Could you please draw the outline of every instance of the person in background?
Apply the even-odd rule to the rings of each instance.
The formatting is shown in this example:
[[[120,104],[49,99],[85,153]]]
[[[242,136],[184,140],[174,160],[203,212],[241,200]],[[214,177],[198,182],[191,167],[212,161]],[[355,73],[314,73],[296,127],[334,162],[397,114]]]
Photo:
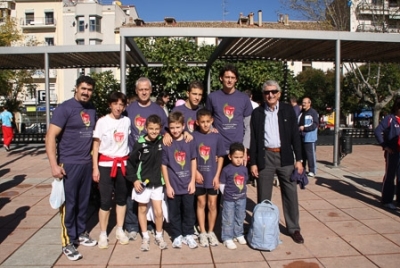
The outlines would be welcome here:
[[[397,210],[396,205],[393,204],[393,197],[396,196],[397,205],[400,204],[400,185],[399,181],[400,167],[399,163],[400,159],[400,118],[400,97],[397,97],[394,101],[390,114],[386,115],[376,128],[374,132],[376,139],[381,146],[384,152],[385,163],[385,174],[383,178],[383,182],[381,192],[381,202],[384,207],[394,210]]]
[[[249,89],[248,89],[243,92],[250,98],[251,104],[253,108],[254,109],[258,107],[259,105],[258,103],[253,101],[253,95],[251,90]]]
[[[287,230],[295,243],[305,243],[300,231],[299,218],[299,209],[297,191],[297,182],[292,182],[290,178],[295,167],[301,175],[303,171],[301,148],[301,142],[298,130],[297,118],[291,105],[279,101],[281,94],[281,89],[278,83],[272,80],[267,80],[262,87],[262,91],[264,98],[264,103],[253,111],[251,119],[251,133],[250,160],[251,172],[257,181],[257,202],[259,203],[266,199],[271,200],[272,194],[274,175],[276,173],[279,181],[282,198],[283,210]]]
[[[311,98],[305,97],[302,101],[302,110],[298,118],[299,122],[299,130],[301,134],[302,144],[302,153],[303,165],[304,169],[308,164],[308,171],[307,175],[310,177],[314,177],[316,173],[316,144],[318,133],[319,120],[319,116],[317,112],[311,107]]]
[[[198,110],[196,122],[197,128],[193,133],[194,139],[196,146],[198,157],[197,161],[196,182],[196,190],[197,202],[196,206],[197,216],[200,231],[199,240],[201,246],[206,247],[209,245],[214,246],[219,245],[218,240],[214,232],[214,229],[217,217],[217,198],[219,186],[219,179],[224,159],[223,158],[225,154],[223,146],[222,138],[219,133],[213,132],[211,128],[213,121],[212,115],[210,111],[204,108]],[[208,232],[206,232],[206,206],[208,210],[207,218],[208,220]]]
[[[54,110],[50,125],[46,135],[46,151],[49,161],[53,178],[63,179],[65,195],[65,203],[60,207],[61,225],[62,252],[70,260],[75,261],[81,259],[82,255],[76,250],[74,242],[84,246],[94,246],[98,243],[90,237],[86,230],[86,220],[92,180],[92,155],[91,157],[93,132],[96,121],[96,110],[90,101],[95,87],[95,82],[90,76],[80,76],[76,82],[74,97],[65,101]]]
[[[174,140],[170,146],[163,146],[162,163],[162,174],[164,178],[166,187],[167,199],[171,229],[171,237],[173,241],[172,248],[181,248],[184,242],[189,248],[193,249],[198,247],[197,242],[193,239],[195,219],[196,218],[194,206],[195,180],[197,166],[196,161],[197,155],[194,141],[186,142],[183,135],[184,119],[182,112],[177,111],[171,113],[168,118],[168,125],[170,134]]]
[[[167,105],[170,99],[170,94],[166,91],[162,91],[158,96],[156,100],[156,102],[164,111],[167,117],[169,115],[169,111]]]
[[[246,183],[248,179],[248,173],[247,168],[242,165],[245,149],[242,143],[231,143],[228,156],[231,162],[231,163],[226,166],[222,169],[220,180],[220,187],[224,198],[222,212],[222,229],[221,238],[225,246],[229,249],[236,249],[237,247],[234,241],[238,241],[242,245],[248,244],[247,243],[244,237],[243,223],[244,223],[246,215],[246,208],[247,188]]]
[[[3,107],[3,112],[0,113],[0,118],[2,122],[3,143],[3,145],[6,151],[10,151],[10,145],[12,141],[13,137],[13,132],[12,121],[13,117],[12,113],[8,111],[8,108],[5,104]]]
[[[138,98],[126,108],[126,112],[131,121],[131,132],[129,138],[129,147],[131,152],[133,147],[133,146],[140,136],[147,134],[147,131],[145,127],[145,123],[148,116],[155,114],[161,118],[161,125],[162,123],[161,133],[163,134],[167,126],[167,117],[164,111],[160,106],[153,102],[152,102],[150,98],[152,90],[152,83],[147,77],[141,77],[136,81],[135,92]],[[128,233],[129,240],[136,240],[139,229],[139,225],[137,215],[137,204],[132,200],[131,196],[127,196],[127,209],[125,219],[125,229]],[[130,190],[130,193],[134,187],[132,184]]]
[[[163,219],[162,202],[164,199],[164,180],[161,173],[162,145],[161,126],[161,118],[156,115],[150,115],[146,120],[145,126],[147,133],[139,138],[134,145],[128,161],[127,170],[127,179],[133,183],[136,193],[133,197],[138,204],[139,222],[143,238],[141,246],[141,251],[149,251],[150,247],[150,239],[147,222],[147,205],[150,201],[154,210],[156,231],[155,238],[155,244],[162,250],[167,248],[167,244],[163,238]]]
[[[301,110],[301,109],[297,102],[297,98],[295,96],[291,96],[290,98],[290,102],[293,107],[293,108],[294,109],[297,119],[300,114]]]
[[[92,154],[93,164],[93,180],[98,183],[101,201],[100,203],[99,216],[100,234],[98,242],[98,247],[102,249],[108,248],[108,244],[107,229],[113,197],[116,204],[116,239],[120,244],[125,245],[129,243],[129,239],[125,233],[123,227],[126,210],[126,202],[128,194],[128,187],[125,168],[129,153],[128,140],[130,131],[131,123],[130,119],[122,114],[127,104],[127,98],[122,92],[114,92],[109,95],[107,102],[110,109],[110,113],[99,119],[96,125],[93,136],[93,150]]]
[[[202,99],[203,93],[203,86],[201,82],[197,81],[192,81],[189,85],[187,92],[186,91],[187,96],[187,100],[185,101],[184,105],[177,106],[171,111],[179,111],[183,113],[185,122],[185,130],[186,130],[191,134],[192,134],[195,128],[196,124],[195,125],[197,111],[201,108],[199,105]]]

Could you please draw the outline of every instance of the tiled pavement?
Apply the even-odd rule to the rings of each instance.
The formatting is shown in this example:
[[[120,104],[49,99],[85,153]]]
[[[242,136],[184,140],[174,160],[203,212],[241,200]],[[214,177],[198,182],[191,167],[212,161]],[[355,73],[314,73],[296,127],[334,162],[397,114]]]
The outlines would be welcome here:
[[[301,245],[295,244],[289,236],[281,234],[282,243],[274,252],[261,252],[239,245],[237,250],[229,250],[220,245],[216,247],[191,250],[185,246],[179,250],[171,248],[169,240],[169,248],[161,252],[155,245],[151,243],[151,250],[144,253],[140,251],[140,239],[124,246],[115,243],[115,230],[110,231],[110,248],[102,251],[96,247],[91,248],[79,247],[84,259],[74,262],[69,261],[61,254],[59,218],[56,210],[51,209],[48,202],[52,179],[43,145],[28,145],[15,148],[9,153],[0,147],[0,267],[65,267],[69,266],[90,267],[250,267],[366,267],[400,267],[400,210],[390,211],[384,209],[380,206],[379,197],[380,182],[382,178],[384,163],[382,150],[378,146],[370,145],[353,146],[353,153],[342,159],[340,167],[331,168],[333,146],[317,146],[318,170],[316,177],[311,180],[306,190],[299,190],[300,210],[300,218],[305,244]],[[91,235],[97,239],[99,232],[96,213],[92,212],[88,225],[91,229]],[[249,186],[248,195],[248,220],[256,198],[255,187]],[[281,208],[280,191],[275,187],[272,201]],[[280,223],[284,225],[283,215]]]

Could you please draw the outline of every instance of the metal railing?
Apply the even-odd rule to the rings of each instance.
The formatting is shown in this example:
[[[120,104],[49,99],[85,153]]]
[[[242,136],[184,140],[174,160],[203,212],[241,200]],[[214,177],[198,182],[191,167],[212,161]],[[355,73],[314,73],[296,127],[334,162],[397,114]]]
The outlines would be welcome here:
[[[23,26],[27,27],[30,26],[34,27],[35,26],[56,26],[56,20],[55,18],[43,17],[35,17],[34,19],[28,18],[21,18],[20,21],[20,25]]]

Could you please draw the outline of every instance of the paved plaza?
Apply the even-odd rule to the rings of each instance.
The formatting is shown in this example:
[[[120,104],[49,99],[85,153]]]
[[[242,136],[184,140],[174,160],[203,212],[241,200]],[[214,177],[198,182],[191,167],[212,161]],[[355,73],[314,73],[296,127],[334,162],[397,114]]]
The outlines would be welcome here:
[[[110,247],[102,250],[97,247],[78,247],[84,258],[76,262],[69,261],[61,252],[60,235],[60,219],[57,210],[52,210],[48,202],[52,179],[43,144],[31,145],[13,145],[10,153],[0,147],[0,267],[66,267],[70,266],[85,267],[189,267],[193,268],[208,267],[284,267],[288,268],[307,267],[363,267],[391,267],[396,268],[400,266],[400,210],[390,211],[381,207],[379,200],[381,183],[384,167],[383,153],[380,147],[375,145],[353,145],[353,153],[346,156],[337,167],[333,168],[333,146],[317,146],[318,168],[316,178],[310,178],[310,183],[304,191],[299,189],[300,223],[305,244],[295,244],[282,227],[281,238],[283,242],[274,252],[263,252],[239,245],[237,250],[228,250],[221,244],[216,247],[191,249],[183,245],[182,249],[173,249],[167,233],[164,235],[170,247],[162,252],[155,244],[151,244],[149,252],[140,252],[141,238],[127,245],[116,244],[114,224],[110,229]],[[99,234],[97,211],[91,207],[88,228],[93,238],[97,239]],[[247,220],[248,223],[256,198],[255,187],[248,185]],[[284,226],[280,190],[275,186],[272,200],[281,210],[281,227]],[[110,220],[115,223],[115,218]]]

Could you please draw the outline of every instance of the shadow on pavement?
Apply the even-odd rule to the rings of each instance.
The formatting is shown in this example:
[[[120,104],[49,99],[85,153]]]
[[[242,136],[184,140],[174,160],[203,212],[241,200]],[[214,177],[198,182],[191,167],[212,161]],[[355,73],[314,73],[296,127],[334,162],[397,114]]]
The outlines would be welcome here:
[[[0,219],[1,232],[0,233],[0,244],[9,236],[13,234],[14,231],[21,221],[25,218],[26,218],[26,212],[31,208],[28,206],[24,206],[16,209],[14,213],[5,216],[1,216]]]

